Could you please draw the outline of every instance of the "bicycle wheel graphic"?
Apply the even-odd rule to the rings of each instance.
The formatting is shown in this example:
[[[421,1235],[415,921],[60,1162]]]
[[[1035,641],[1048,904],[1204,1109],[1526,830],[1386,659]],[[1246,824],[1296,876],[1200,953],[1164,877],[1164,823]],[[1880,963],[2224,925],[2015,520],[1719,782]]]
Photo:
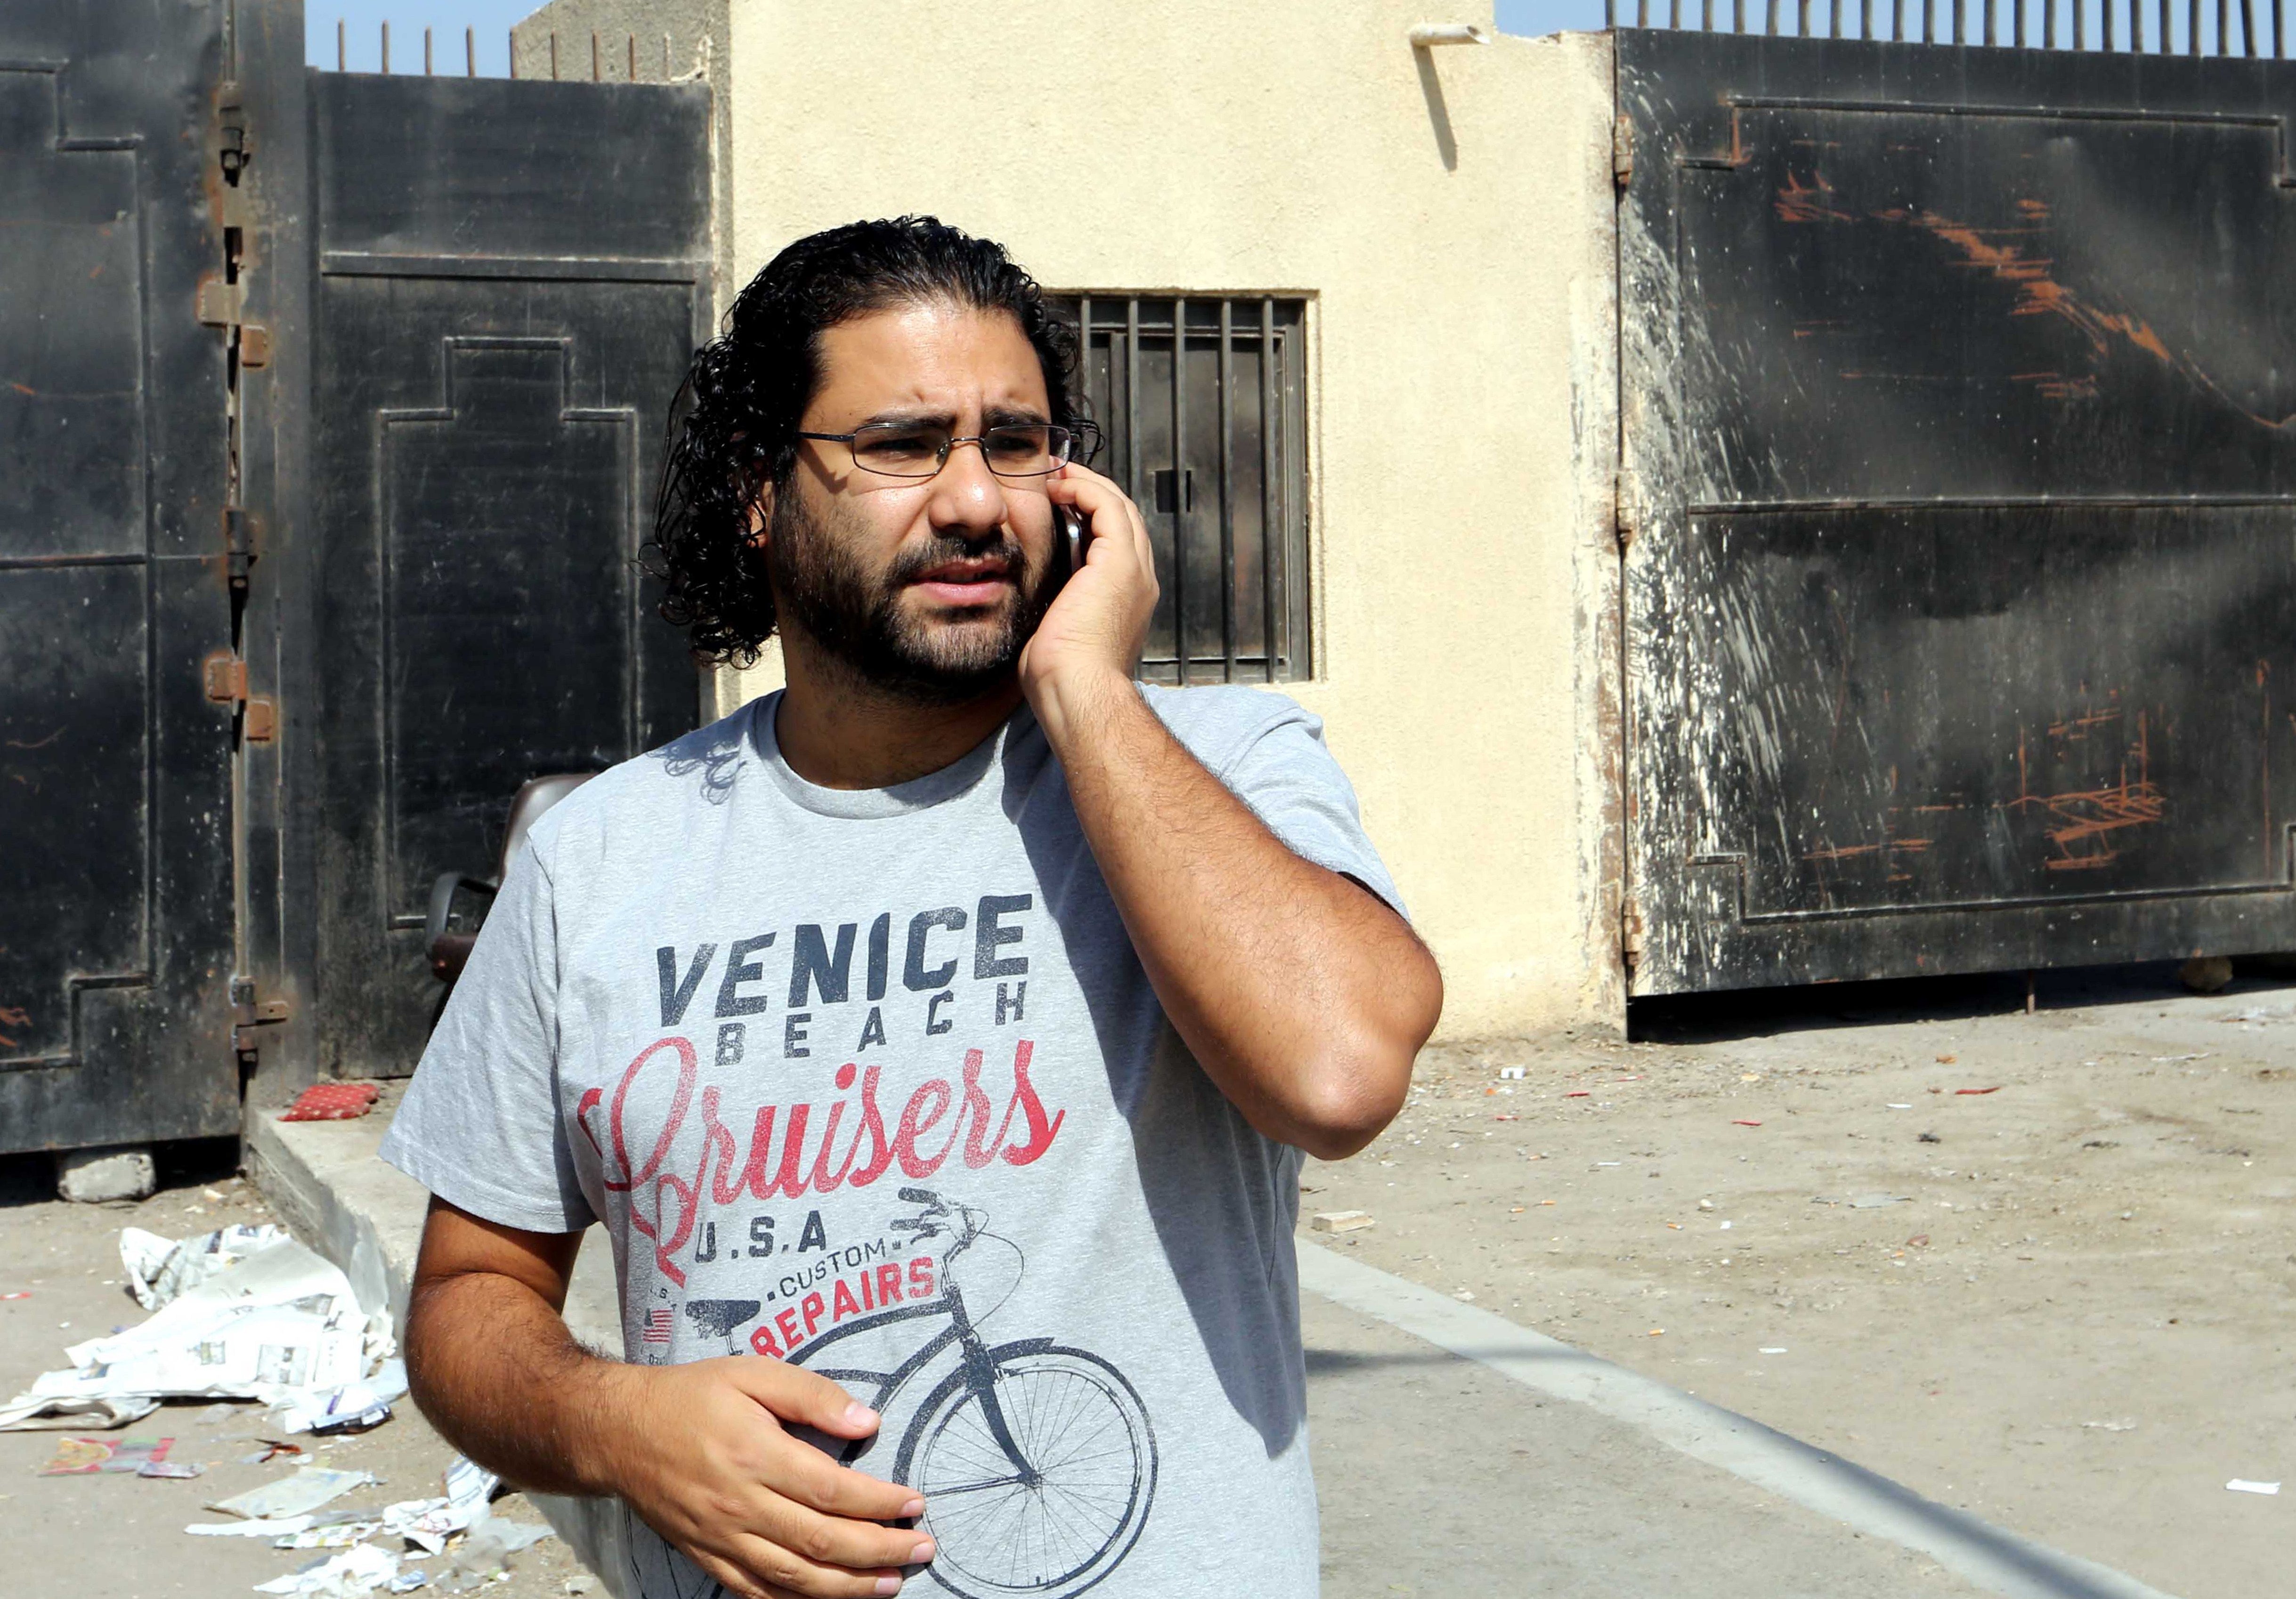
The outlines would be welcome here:
[[[1156,1451],[1147,1414],[1128,1382],[1108,1362],[1082,1349],[1043,1347],[1013,1353],[995,1352],[997,1401],[1029,1471],[1021,1472],[992,1433],[978,1391],[957,1378],[943,1385],[917,1420],[910,1484],[927,1499],[925,1524],[939,1550],[929,1570],[939,1582],[964,1599],[998,1599],[1017,1594],[1065,1599],[1088,1589],[1122,1561],[1144,1526],[1154,1486]]]

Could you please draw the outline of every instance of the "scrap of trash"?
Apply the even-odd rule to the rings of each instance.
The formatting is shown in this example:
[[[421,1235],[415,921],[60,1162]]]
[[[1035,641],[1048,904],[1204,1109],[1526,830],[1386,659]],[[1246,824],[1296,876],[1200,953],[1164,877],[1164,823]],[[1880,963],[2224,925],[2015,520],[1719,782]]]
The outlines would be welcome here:
[[[516,1554],[552,1534],[547,1526],[497,1520],[490,1509],[499,1479],[463,1458],[447,1468],[440,1495],[372,1508],[337,1505],[357,1490],[380,1485],[369,1472],[322,1467],[292,1436],[360,1432],[386,1422],[408,1387],[388,1311],[363,1308],[345,1274],[275,1226],[238,1226],[178,1241],[126,1227],[119,1244],[129,1291],[152,1315],[141,1324],[67,1349],[72,1367],[44,1374],[27,1392],[0,1406],[0,1430],[120,1429],[152,1414],[165,1398],[248,1400],[271,1406],[273,1431],[242,1464],[283,1464],[292,1468],[272,1481],[205,1506],[226,1519],[187,1525],[194,1537],[255,1538],[314,1557],[296,1570],[257,1587],[257,1593],[331,1599],[430,1589],[458,1593],[495,1580]],[[127,1473],[161,1478],[196,1478],[201,1468],[169,1460],[172,1437],[89,1437],[74,1431],[62,1437],[39,1475]]]
[[[27,1391],[0,1406],[0,1430],[122,1427],[149,1415],[164,1398],[250,1399],[281,1407],[280,1427],[288,1431],[354,1431],[388,1419],[390,1404],[406,1391],[387,1311],[363,1309],[343,1272],[277,1227],[237,1226],[176,1242],[133,1227],[123,1229],[119,1249],[131,1291],[153,1314],[140,1324],[66,1349],[71,1369],[45,1372]]]
[[[324,1599],[383,1591],[398,1595],[430,1587],[455,1593],[491,1581],[517,1554],[553,1533],[545,1525],[508,1521],[493,1516],[490,1501],[501,1484],[494,1474],[459,1456],[446,1471],[443,1495],[373,1508],[327,1509],[338,1499],[377,1480],[367,1472],[305,1465],[261,1488],[207,1506],[238,1521],[189,1523],[184,1530],[193,1536],[262,1538],[281,1550],[312,1552],[316,1557],[292,1572],[257,1587],[255,1592]],[[434,1572],[423,1564],[442,1554],[446,1562]]]
[[[278,1119],[287,1122],[351,1119],[367,1115],[380,1097],[376,1085],[364,1082],[326,1082],[306,1088]]]

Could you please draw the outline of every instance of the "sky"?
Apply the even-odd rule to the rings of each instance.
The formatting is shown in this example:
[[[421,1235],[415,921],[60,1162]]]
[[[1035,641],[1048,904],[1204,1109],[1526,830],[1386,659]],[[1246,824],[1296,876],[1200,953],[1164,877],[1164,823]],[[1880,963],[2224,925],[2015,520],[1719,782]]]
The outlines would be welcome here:
[[[308,61],[315,66],[333,67],[337,61],[336,23],[343,21],[347,62],[352,70],[379,70],[381,23],[391,22],[393,71],[422,70],[422,30],[434,29],[434,62],[439,71],[461,72],[464,66],[464,29],[475,29],[480,75],[506,76],[508,29],[537,7],[542,0],[306,0]],[[1596,29],[1602,26],[1602,0],[1499,0],[1496,16],[1503,31],[1536,35],[1564,29]]]

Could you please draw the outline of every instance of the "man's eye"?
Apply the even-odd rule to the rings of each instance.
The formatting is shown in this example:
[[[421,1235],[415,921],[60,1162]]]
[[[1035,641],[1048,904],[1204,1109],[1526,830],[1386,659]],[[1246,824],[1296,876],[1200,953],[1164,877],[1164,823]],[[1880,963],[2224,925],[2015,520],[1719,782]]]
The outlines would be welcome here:
[[[988,436],[988,447],[994,458],[1001,462],[1028,462],[1046,454],[1046,430],[1039,428],[1021,427],[995,429]]]
[[[939,439],[931,431],[916,430],[898,432],[865,434],[855,441],[856,452],[866,460],[890,462],[909,462],[931,459],[939,453]]]

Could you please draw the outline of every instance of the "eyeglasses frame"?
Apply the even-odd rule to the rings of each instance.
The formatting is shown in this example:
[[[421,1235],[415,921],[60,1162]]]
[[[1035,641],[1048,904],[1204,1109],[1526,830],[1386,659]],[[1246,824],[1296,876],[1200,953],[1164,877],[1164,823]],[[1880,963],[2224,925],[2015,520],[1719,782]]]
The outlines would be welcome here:
[[[969,443],[982,450],[984,467],[1001,480],[1021,480],[1047,477],[1069,464],[1089,465],[1103,440],[1098,426],[1086,418],[1067,422],[1017,422],[998,424],[975,436],[951,436],[940,448],[933,472],[919,477],[908,477],[863,465],[852,447],[860,432],[834,433],[798,430],[792,435],[797,439],[845,443],[855,469],[890,481],[914,483],[931,482],[945,469],[950,455],[957,446]],[[1004,473],[988,464],[985,444],[988,434],[1005,427],[1042,427],[1068,432],[1073,440],[1069,456],[1043,472]]]

